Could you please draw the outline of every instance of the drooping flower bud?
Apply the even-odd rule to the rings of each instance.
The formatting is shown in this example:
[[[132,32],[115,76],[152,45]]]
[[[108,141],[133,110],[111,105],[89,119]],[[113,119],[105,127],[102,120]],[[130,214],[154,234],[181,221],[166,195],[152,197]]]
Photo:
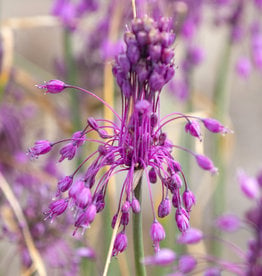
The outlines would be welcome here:
[[[77,196],[77,195],[81,193],[83,188],[84,188],[84,181],[81,179],[79,180],[73,184],[74,185],[70,188],[69,193],[69,197],[74,199],[75,200]]]
[[[259,187],[258,183],[255,178],[249,177],[246,175],[244,171],[240,170],[238,173],[237,178],[240,185],[242,191],[248,198],[253,199],[258,198],[259,194]]]
[[[183,200],[184,206],[187,212],[190,212],[192,207],[195,203],[195,197],[193,193],[189,190],[185,190],[187,191],[184,191],[183,196]]]
[[[188,122],[185,126],[185,131],[191,135],[198,138],[201,142],[202,141],[201,132],[199,123],[195,120],[194,121]]]
[[[51,80],[47,82],[42,85],[37,85],[35,86],[41,89],[45,89],[46,91],[46,93],[50,93],[54,94],[62,92],[66,87],[65,83],[59,80]]]
[[[188,273],[190,272],[196,267],[197,263],[196,259],[193,256],[189,255],[184,255],[180,257],[178,264],[179,271],[183,273]]]
[[[75,143],[69,143],[66,145],[62,148],[61,148],[60,152],[61,156],[59,160],[59,162],[61,162],[65,159],[67,158],[68,160],[72,160],[74,157],[75,156],[77,147],[73,144]]]
[[[149,181],[154,184],[155,183],[157,182],[157,175],[155,169],[152,167],[149,171],[148,175],[149,177]]]
[[[121,232],[117,234],[114,244],[114,246],[113,250],[112,255],[115,256],[124,251],[126,248],[128,244],[128,240],[126,234],[123,232]]]
[[[211,118],[204,118],[206,119],[202,119],[202,121],[204,124],[204,125],[210,132],[217,133],[225,134],[229,132],[229,130],[223,126],[220,122],[215,119]]]
[[[122,213],[128,213],[130,208],[130,202],[129,201],[125,201],[124,204],[123,204],[121,209]]]
[[[155,247],[156,252],[159,251],[159,242],[165,239],[165,231],[163,227],[159,222],[155,221],[154,221],[151,226],[150,231],[150,235],[152,240]]]
[[[197,243],[201,240],[203,239],[203,233],[198,229],[193,228],[189,228],[186,232],[184,232],[178,237],[177,241],[178,243],[187,244],[193,244]]]
[[[87,121],[89,126],[93,129],[97,131],[99,127],[96,121],[93,117],[89,117]]]
[[[180,232],[184,232],[188,229],[190,225],[189,224],[189,220],[188,215],[186,215],[182,208],[176,210],[175,218],[177,225],[177,226]]]
[[[79,207],[83,209],[84,209],[88,206],[92,199],[92,195],[90,189],[86,187],[83,187],[83,188],[80,193],[76,194],[75,197],[75,204]]]
[[[71,186],[73,181],[73,177],[71,176],[67,176],[59,180],[58,185],[57,183],[58,189],[60,192],[64,192],[68,190]]]
[[[96,206],[93,204],[92,204],[87,208],[86,213],[86,215],[89,222],[90,223],[92,223],[95,217],[97,212],[96,211]]]
[[[146,265],[158,265],[162,266],[169,265],[175,261],[176,257],[176,256],[175,252],[167,248],[162,248],[164,249],[160,249],[155,255],[151,256],[145,257],[142,262]]]
[[[78,131],[74,133],[72,137],[72,141],[73,140],[75,145],[78,147],[80,147],[85,141],[85,135],[82,131]]]
[[[49,205],[49,209],[43,214],[47,215],[47,218],[51,218],[52,219],[59,215],[61,215],[66,209],[68,205],[68,199],[60,199],[53,202]]]
[[[172,186],[177,189],[180,189],[181,188],[183,183],[180,176],[176,173],[174,173],[171,177],[171,186]]]
[[[158,208],[158,216],[161,218],[163,218],[169,214],[171,210],[171,203],[169,199],[167,198],[163,200],[162,200]]]
[[[227,214],[227,215],[220,216],[216,221],[216,225],[220,230],[228,232],[234,232],[239,229],[240,225],[240,221],[238,217],[234,215]]]
[[[133,202],[131,204],[133,212],[137,214],[138,213],[139,213],[141,209],[139,201],[135,198],[131,201]]]
[[[129,221],[129,213],[122,213],[121,219],[120,223],[123,225],[128,225]]]
[[[28,154],[33,158],[38,158],[38,156],[46,153],[50,152],[52,148],[52,146],[50,142],[46,140],[38,140],[40,141],[36,141],[34,146],[28,150]]]
[[[198,164],[202,169],[210,171],[213,175],[214,174],[218,172],[218,169],[215,167],[214,166],[212,160],[211,160],[207,157],[203,155],[197,154],[196,153],[195,157]]]

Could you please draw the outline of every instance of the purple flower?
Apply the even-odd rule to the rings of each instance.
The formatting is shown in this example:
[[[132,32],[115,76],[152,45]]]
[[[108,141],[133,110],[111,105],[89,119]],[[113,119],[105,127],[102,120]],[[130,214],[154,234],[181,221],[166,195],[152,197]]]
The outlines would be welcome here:
[[[60,199],[53,202],[49,205],[49,209],[45,212],[45,215],[47,215],[47,218],[51,218],[52,219],[57,216],[62,214],[63,213],[64,213],[68,205],[68,199]]]
[[[39,155],[42,155],[47,153],[51,151],[52,147],[52,145],[49,141],[45,140],[40,140],[34,143],[36,144],[31,148],[28,151],[29,155],[33,158],[38,158]]]
[[[202,140],[201,135],[200,126],[198,122],[194,120],[195,121],[192,121],[188,122],[185,126],[185,130],[186,132],[191,134],[192,136],[197,137],[200,141]]]
[[[202,169],[207,170],[211,172],[213,174],[217,173],[218,169],[215,167],[214,166],[212,160],[211,160],[207,157],[203,155],[197,154],[196,153],[195,157],[198,164]]]
[[[165,231],[163,227],[159,222],[155,221],[154,221],[151,226],[150,231],[150,235],[153,242],[155,248],[155,252],[158,252],[159,250],[159,242],[165,239]]]
[[[211,132],[216,133],[220,133],[225,134],[229,132],[229,130],[223,126],[220,122],[215,119],[211,118],[207,118],[202,120],[204,124],[205,127]]]
[[[208,268],[207,271],[206,269],[203,275],[206,276],[220,276],[221,274],[221,270],[219,268],[215,267],[210,267],[212,268]]]
[[[161,218],[163,218],[167,216],[167,214],[168,216],[171,210],[171,201],[167,198],[163,200],[162,200],[160,204],[159,203],[158,212],[158,216]]]
[[[182,195],[184,205],[187,212],[190,212],[192,207],[195,203],[195,197],[193,193],[189,190],[185,190],[187,191],[184,191],[183,196]]]
[[[244,78],[248,78],[251,72],[251,64],[249,59],[245,57],[240,57],[242,58],[239,58],[236,64],[236,71],[239,76]]]
[[[123,232],[121,232],[117,234],[114,244],[113,253],[112,251],[112,256],[115,256],[122,252],[126,249],[128,242],[126,234]]]
[[[194,244],[199,242],[203,237],[203,233],[198,229],[193,228],[189,228],[186,232],[184,232],[178,237],[177,241],[178,243],[187,244]]]
[[[167,216],[171,210],[170,197],[176,212],[175,219],[179,230],[184,233],[189,227],[189,212],[195,202],[194,196],[190,190],[183,170],[179,163],[172,154],[173,148],[185,151],[195,157],[200,167],[211,172],[215,171],[212,161],[204,156],[196,154],[171,142],[163,129],[165,125],[172,121],[183,120],[187,123],[186,129],[192,136],[200,138],[200,131],[199,122],[203,122],[213,132],[224,133],[224,128],[216,122],[205,121],[201,118],[174,112],[161,119],[159,116],[160,112],[160,96],[163,88],[175,74],[174,55],[173,45],[175,36],[171,29],[171,22],[160,18],[156,21],[146,16],[141,18],[135,18],[125,34],[125,46],[115,59],[113,63],[113,73],[119,86],[123,103],[121,115],[102,99],[95,94],[89,91],[74,85],[66,85],[62,82],[52,81],[41,87],[52,93],[59,93],[65,88],[76,89],[94,97],[105,105],[116,116],[114,121],[99,119],[89,118],[84,128],[74,133],[71,138],[63,139],[52,144],[54,146],[60,146],[60,162],[66,158],[70,160],[82,149],[78,148],[86,141],[98,142],[97,150],[88,155],[84,160],[71,174],[72,180],[68,177],[58,182],[58,191],[68,194],[69,207],[76,213],[75,225],[76,229],[89,227],[97,213],[104,209],[107,188],[109,184],[110,177],[119,171],[125,171],[126,175],[122,185],[121,199],[118,203],[117,210],[112,220],[112,227],[116,227],[116,217],[121,216],[120,226],[122,229],[116,238],[113,252],[114,256],[123,251],[127,245],[125,230],[129,223],[131,210],[135,213],[140,212],[140,204],[134,196],[134,180],[137,173],[143,171],[148,185],[153,216],[153,222],[151,226],[150,233],[156,252],[160,251],[159,242],[165,238],[165,231],[161,224],[157,221],[151,193],[151,183],[161,182],[163,200],[160,204],[158,210],[159,217]],[[100,136],[96,139],[86,136],[95,131]],[[80,179],[75,180],[75,176],[83,171]],[[194,27],[197,23],[195,20],[191,22]],[[183,199],[180,198],[183,192]],[[58,192],[57,196],[62,196]]]
[[[162,248],[164,249],[161,249],[152,256],[145,257],[142,262],[146,265],[157,265],[164,266],[169,265],[174,262],[176,258],[176,253],[171,250],[167,248]]]
[[[59,180],[57,185],[58,189],[58,191],[63,192],[67,191],[71,186],[73,182],[73,177],[71,176],[67,176]]]
[[[42,85],[36,85],[37,87],[41,89],[45,89],[46,91],[46,93],[50,93],[54,94],[62,92],[66,87],[66,84],[63,82],[59,80],[51,80]]]
[[[178,267],[180,271],[180,272],[184,273],[188,273],[190,272],[196,267],[197,263],[196,259],[193,256],[189,255],[184,255],[180,257],[178,263]]]
[[[177,225],[178,228],[180,232],[184,232],[187,231],[190,226],[189,223],[189,216],[185,210],[181,208],[182,209],[177,209],[176,211],[175,218]]]
[[[259,194],[259,186],[255,178],[248,177],[245,173],[244,171],[240,170],[237,175],[237,178],[240,185],[242,191],[248,198],[253,199],[258,198]]]
[[[131,201],[133,202],[131,204],[133,212],[135,213],[139,213],[141,209],[139,201],[135,198]]]
[[[60,150],[61,158],[60,156],[59,162],[61,162],[65,159],[67,158],[68,160],[72,160],[74,157],[75,156],[77,147],[76,146],[74,143],[69,143]]]
[[[219,217],[216,221],[216,226],[221,230],[229,232],[234,232],[239,229],[240,225],[240,223],[239,218],[234,215],[233,215],[227,214],[229,215],[224,215]]]

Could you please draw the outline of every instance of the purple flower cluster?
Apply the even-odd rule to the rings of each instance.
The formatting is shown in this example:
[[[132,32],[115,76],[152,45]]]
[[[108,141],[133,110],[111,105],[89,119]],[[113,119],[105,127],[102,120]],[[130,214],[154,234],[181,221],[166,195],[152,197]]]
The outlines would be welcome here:
[[[152,199],[151,186],[159,180],[162,184],[162,200],[158,208],[158,215],[161,219],[170,213],[172,205],[176,210],[175,219],[179,230],[184,233],[189,227],[189,215],[192,207],[195,203],[195,197],[188,185],[180,164],[172,155],[172,148],[183,150],[194,156],[198,165],[203,169],[215,173],[216,169],[210,159],[174,144],[167,138],[167,134],[163,130],[164,126],[170,122],[181,119],[186,121],[185,131],[194,137],[201,139],[200,122],[212,133],[227,133],[227,129],[214,119],[206,119],[178,113],[172,113],[161,119],[159,115],[160,107],[160,94],[163,87],[174,75],[174,52],[172,45],[175,39],[169,19],[161,18],[157,22],[148,17],[134,19],[129,29],[124,33],[125,48],[116,58],[113,68],[113,73],[121,90],[122,106],[121,116],[110,106],[93,93],[78,87],[61,83],[61,81],[53,80],[39,87],[53,94],[58,93],[67,88],[74,88],[93,96],[102,102],[115,114],[117,122],[100,119],[88,118],[86,127],[81,131],[75,132],[70,139],[66,139],[53,143],[45,140],[39,141],[29,150],[29,154],[33,157],[49,152],[56,145],[67,142],[60,150],[60,162],[65,159],[72,160],[85,141],[90,141],[99,143],[97,150],[88,156],[72,174],[59,180],[57,187],[57,200],[51,203],[46,214],[51,219],[61,214],[70,206],[76,212],[75,227],[85,229],[89,227],[96,215],[104,209],[106,192],[110,177],[119,172],[128,172],[121,188],[120,198],[117,211],[112,220],[112,227],[115,227],[117,217],[120,213],[122,229],[116,237],[113,254],[116,255],[127,247],[127,239],[125,230],[129,222],[131,212],[140,213],[140,205],[134,194],[134,177],[137,171],[144,171],[149,191],[153,217],[150,233],[156,252],[159,251],[159,242],[165,238],[165,230],[157,220]],[[84,174],[78,177],[79,171],[89,160],[91,162]],[[96,132],[101,139],[90,139],[86,136],[91,132]],[[107,170],[101,176],[97,175],[105,169]],[[62,196],[65,192],[67,196]]]
[[[17,174],[13,173],[13,189],[16,197],[22,199],[19,203],[21,204],[22,210],[26,218],[31,235],[36,247],[44,261],[45,262],[48,273],[52,274],[53,269],[60,269],[60,275],[75,275],[79,273],[79,267],[82,257],[94,258],[96,253],[90,248],[86,247],[82,247],[79,253],[80,248],[75,250],[72,244],[68,242],[65,235],[61,235],[61,232],[67,233],[72,223],[71,216],[64,216],[62,220],[56,221],[52,224],[44,222],[42,216],[42,209],[46,201],[50,196],[50,186],[43,177],[38,177],[37,173],[33,171],[25,173],[27,172]],[[4,237],[10,239],[13,243],[15,242],[20,253],[21,261],[24,268],[29,269],[32,265],[32,259],[26,244],[20,227],[14,227],[14,222],[7,217],[3,215],[1,226],[2,233]],[[48,160],[48,164],[41,171],[48,177],[56,177],[60,174],[56,171],[50,172],[48,165],[52,163],[52,160]],[[57,212],[61,211],[58,206],[53,206],[53,212]],[[23,164],[25,165],[28,160],[24,155]],[[1,207],[5,208],[9,208],[8,204],[4,203]]]
[[[201,271],[203,262],[206,262],[206,271],[202,274],[207,276],[214,275],[220,276],[224,272],[228,272],[234,275],[241,275],[245,276],[249,275],[253,275],[257,276],[262,274],[262,266],[261,262],[262,250],[262,202],[261,198],[262,180],[262,171],[259,172],[256,178],[250,177],[243,171],[238,171],[238,179],[239,185],[244,195],[250,200],[254,200],[254,206],[246,211],[244,219],[240,220],[236,215],[230,214],[225,214],[216,219],[215,226],[221,230],[229,233],[238,231],[244,224],[250,229],[252,234],[248,241],[246,252],[233,243],[219,237],[211,236],[213,237],[206,236],[198,229],[191,228],[184,232],[177,238],[177,242],[181,244],[185,244],[189,245],[197,243],[204,239],[216,239],[223,244],[223,246],[232,251],[240,260],[236,262],[221,259],[216,256],[205,254],[206,255],[195,254],[179,256],[169,249],[162,249],[157,252],[153,256],[145,257],[143,261],[145,265],[155,265],[164,266],[173,264],[172,269],[174,272],[168,275],[189,275],[186,273],[193,273]]]

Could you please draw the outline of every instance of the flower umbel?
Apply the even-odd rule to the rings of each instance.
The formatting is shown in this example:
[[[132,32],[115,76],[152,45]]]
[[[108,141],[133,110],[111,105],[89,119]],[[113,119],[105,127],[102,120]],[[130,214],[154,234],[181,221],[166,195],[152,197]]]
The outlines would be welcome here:
[[[171,201],[176,209],[176,220],[179,230],[184,233],[189,227],[189,213],[195,202],[195,197],[189,189],[184,173],[179,163],[172,155],[173,148],[183,150],[195,157],[200,167],[211,172],[215,171],[212,161],[205,157],[196,154],[187,149],[172,144],[164,130],[164,126],[170,122],[180,119],[185,120],[187,132],[193,136],[201,139],[201,132],[200,123],[204,123],[207,128],[213,132],[224,133],[225,128],[217,121],[206,122],[203,118],[177,113],[170,114],[161,119],[159,115],[161,89],[174,75],[174,50],[172,46],[176,36],[171,29],[171,20],[162,17],[157,22],[148,17],[134,19],[130,27],[124,34],[125,49],[117,56],[113,65],[113,73],[121,90],[122,106],[121,116],[103,100],[94,94],[84,89],[57,81],[51,81],[41,87],[52,93],[58,93],[67,88],[71,88],[79,90],[93,96],[108,107],[116,117],[117,121],[89,118],[86,126],[83,130],[76,133],[71,138],[52,143],[52,147],[67,142],[65,146],[60,150],[61,157],[58,161],[62,162],[65,158],[69,160],[73,159],[84,142],[90,141],[99,143],[97,150],[88,156],[71,175],[66,177],[58,182],[58,198],[68,191],[68,196],[64,197],[62,202],[58,201],[50,206],[48,213],[51,217],[61,214],[67,204],[76,211],[75,227],[86,229],[92,222],[98,212],[102,211],[105,205],[105,196],[110,177],[119,172],[126,171],[126,177],[122,184],[119,203],[116,213],[112,221],[112,227],[115,226],[117,215],[121,215],[120,225],[122,229],[115,240],[113,255],[116,255],[127,247],[127,239],[125,233],[126,227],[129,223],[130,212],[140,213],[140,205],[134,194],[134,176],[137,171],[144,171],[147,180],[153,216],[153,222],[150,233],[157,253],[160,249],[159,242],[165,238],[165,233],[163,227],[157,220],[152,199],[151,184],[162,181],[162,199],[158,211],[159,217],[164,217],[170,213]],[[78,171],[87,163],[91,161],[83,176],[77,178]],[[85,136],[91,132],[96,132],[101,139],[90,139]],[[98,173],[106,168],[106,172],[98,179]],[[179,196],[184,192],[183,199]],[[41,152],[37,155],[45,153]]]

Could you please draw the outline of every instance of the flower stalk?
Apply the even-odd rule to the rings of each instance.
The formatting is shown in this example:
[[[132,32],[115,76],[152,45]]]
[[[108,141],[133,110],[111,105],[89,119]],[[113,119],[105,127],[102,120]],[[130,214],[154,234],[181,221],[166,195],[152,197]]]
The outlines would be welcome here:
[[[143,235],[142,218],[142,213],[141,211],[138,213],[133,213],[133,239],[134,249],[135,267],[136,275],[141,276],[145,276],[146,274],[146,270],[144,265],[141,261],[144,257]],[[142,197],[142,176],[139,180],[138,184],[134,191],[135,196],[139,202],[141,207]]]

